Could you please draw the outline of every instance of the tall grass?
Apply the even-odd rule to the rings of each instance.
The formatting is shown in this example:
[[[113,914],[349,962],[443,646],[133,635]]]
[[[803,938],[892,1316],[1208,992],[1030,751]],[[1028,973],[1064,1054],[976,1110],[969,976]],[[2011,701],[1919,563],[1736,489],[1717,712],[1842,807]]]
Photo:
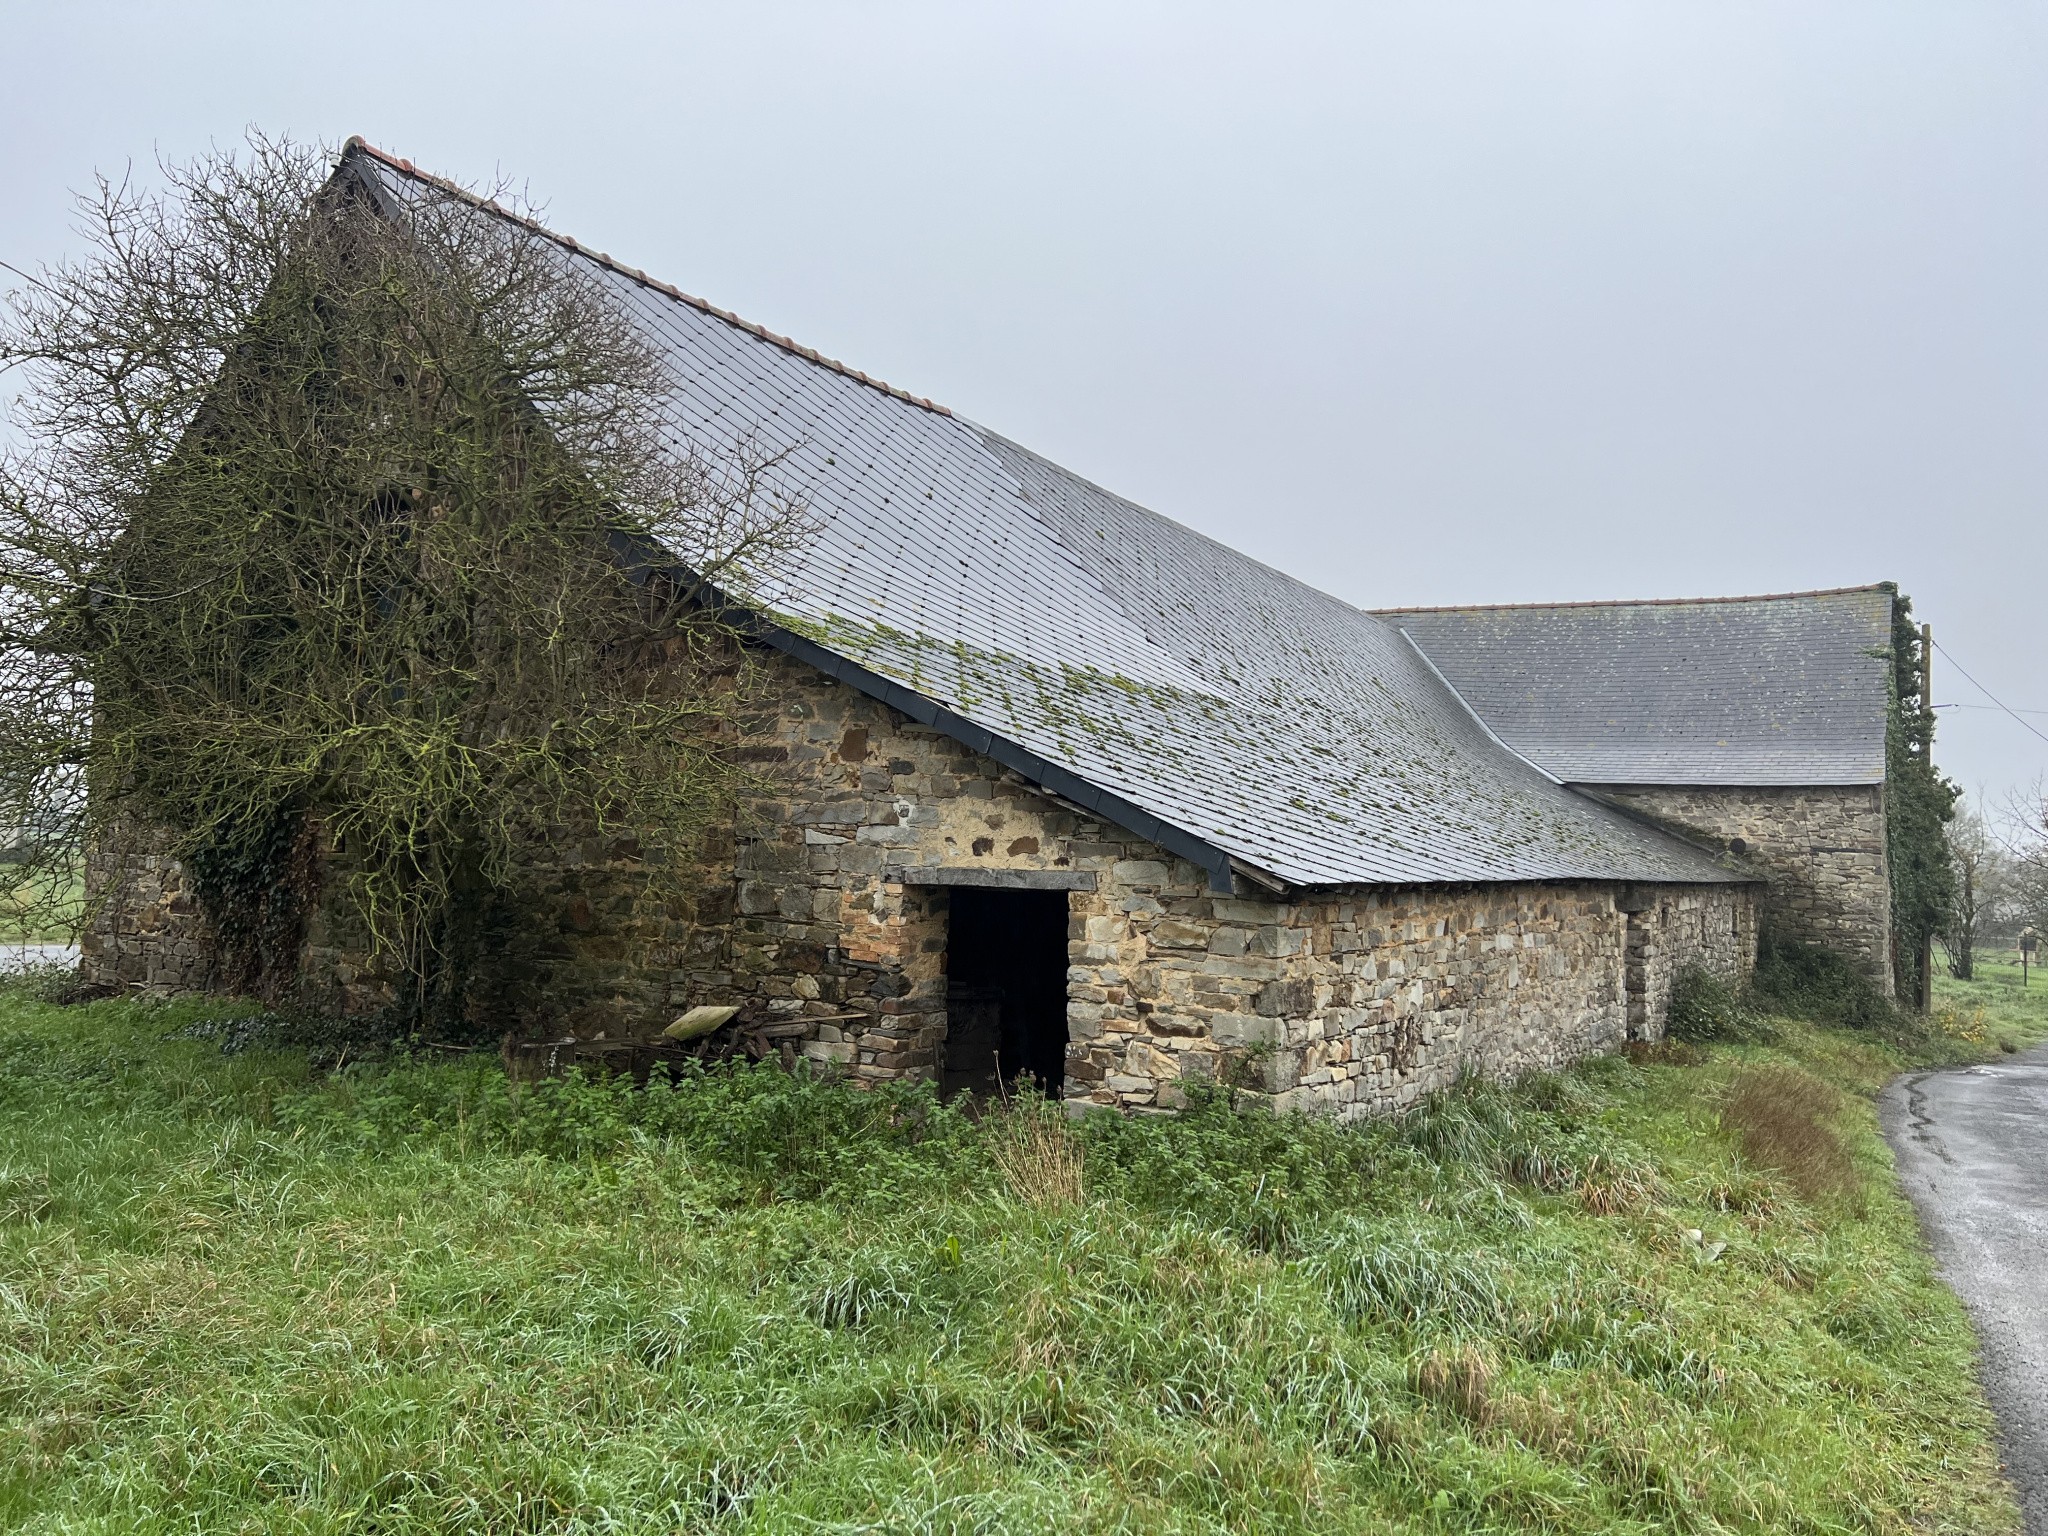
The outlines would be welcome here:
[[[1031,1094],[1007,1104],[989,1131],[990,1154],[1014,1195],[1030,1204],[1054,1209],[1075,1204],[1084,1196],[1084,1158],[1081,1142],[1065,1112],[1057,1104]]]
[[[1768,1064],[1739,1070],[1729,1087],[1721,1112],[1721,1125],[1735,1136],[1744,1154],[1752,1163],[1782,1174],[1801,1195],[1811,1198],[1848,1193],[1858,1185],[1857,1171],[1835,1122],[1842,1112],[1842,1097],[1831,1085],[1794,1065]]]
[[[1928,1269],[1860,1096],[1905,1058],[1866,1034],[1781,1023],[1776,1045],[1703,1048],[1699,1065],[1608,1059],[1513,1090],[1473,1085],[1399,1120],[1354,1127],[1240,1111],[1214,1092],[1177,1117],[1079,1119],[1029,1101],[976,1121],[914,1087],[866,1094],[775,1069],[714,1069],[632,1086],[580,1077],[512,1084],[492,1061],[388,1059],[316,1073],[304,1054],[256,1047],[225,1056],[196,1005],[52,1007],[0,998],[0,1529],[47,1531],[533,1532],[744,1531],[2011,1531],[1961,1313]],[[1721,1117],[1757,1071],[1795,1067],[1832,1088],[1850,1185],[1812,1184]]]
[[[1869,1029],[1897,1028],[1903,1021],[1900,1010],[1868,976],[1834,950],[1774,935],[1767,930],[1762,936],[1749,990],[1759,1004],[1769,1010],[1842,1027]]]
[[[2048,979],[2037,965],[2022,969],[2017,951],[1978,950],[1974,978],[1965,982],[1938,971],[1936,981],[1936,1017],[1948,1020],[1952,1032],[1962,1034],[1980,1048],[1987,1042],[2004,1051],[2016,1050],[2038,1032],[2036,1023],[2048,1010]]]

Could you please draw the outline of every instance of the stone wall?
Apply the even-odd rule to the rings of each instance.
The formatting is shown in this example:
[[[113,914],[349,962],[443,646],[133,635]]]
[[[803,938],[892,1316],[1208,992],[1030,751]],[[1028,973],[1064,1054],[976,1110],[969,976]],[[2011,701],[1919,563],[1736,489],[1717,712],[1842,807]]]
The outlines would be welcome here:
[[[550,1028],[645,1030],[698,1003],[737,1003],[748,1020],[802,1024],[801,1053],[867,1082],[940,1075],[947,1043],[946,947],[948,907],[962,884],[1062,890],[1069,918],[1067,1098],[1130,1110],[1175,1107],[1190,1082],[1226,1080],[1285,1106],[1356,1114],[1403,1104],[1468,1072],[1515,1075],[1659,1033],[1673,973],[1690,962],[1736,976],[1754,959],[1753,885],[1633,887],[1596,883],[1358,889],[1287,901],[1247,890],[1216,895],[1205,871],[1042,791],[968,748],[809,668],[769,653],[751,683],[762,709],[744,749],[762,784],[694,854],[694,894],[679,906],[659,906],[631,879],[642,851],[629,839],[563,838],[544,860],[530,959],[550,985],[573,975],[582,1003]],[[316,914],[306,954],[306,987],[333,1007],[364,1008],[387,995],[335,913]],[[134,897],[148,893],[137,865]]]
[[[1739,978],[1754,961],[1755,921],[1751,886],[1625,888],[1601,884],[1536,884],[1372,889],[1293,902],[1213,897],[1186,881],[1112,893],[1111,911],[1091,913],[1073,953],[1069,1095],[1127,1107],[1175,1104],[1185,1081],[1246,1072],[1278,1107],[1329,1109],[1346,1116],[1401,1106],[1468,1073],[1502,1077],[1553,1068],[1628,1040],[1660,1038],[1674,973],[1689,964]],[[1628,963],[1633,933],[1641,996],[1632,999]]]
[[[1602,883],[1365,890],[1295,902],[1213,895],[1204,870],[1045,794],[960,744],[804,667],[776,661],[777,717],[762,724],[756,753],[776,782],[738,818],[733,909],[723,941],[707,924],[670,980],[670,1005],[737,1001],[771,1016],[819,1020],[804,1053],[871,1081],[938,1073],[946,1041],[945,944],[950,882],[1066,884],[1070,926],[1068,1097],[1125,1108],[1173,1106],[1190,1080],[1250,1081],[1280,1105],[1357,1112],[1404,1103],[1469,1071],[1502,1075],[1558,1066],[1585,1053],[1660,1034],[1673,973],[1689,963],[1738,977],[1754,962],[1754,886],[1626,888]],[[1636,959],[1633,1026],[1628,959],[1633,933]]]
[[[1583,786],[1739,855],[1766,875],[1766,918],[1789,935],[1826,946],[1852,959],[1890,993],[1892,985],[1890,899],[1882,786],[1752,787]]]
[[[797,663],[773,658],[777,716],[763,720],[754,755],[770,783],[737,817],[731,921],[721,944],[707,928],[671,982],[675,1001],[746,1002],[771,1016],[823,1018],[804,1053],[873,1081],[938,1072],[946,1025],[945,940],[950,880],[1066,884],[1076,943],[1123,903],[1149,904],[1138,889],[1148,882],[1202,885],[1205,873],[1076,808],[1059,805],[985,756]]]
[[[85,875],[88,921],[80,936],[81,978],[93,988],[108,991],[141,991],[159,995],[207,990],[213,978],[214,952],[208,925],[188,889],[183,869],[167,851],[171,839],[164,833],[125,827],[116,828],[88,855]]]

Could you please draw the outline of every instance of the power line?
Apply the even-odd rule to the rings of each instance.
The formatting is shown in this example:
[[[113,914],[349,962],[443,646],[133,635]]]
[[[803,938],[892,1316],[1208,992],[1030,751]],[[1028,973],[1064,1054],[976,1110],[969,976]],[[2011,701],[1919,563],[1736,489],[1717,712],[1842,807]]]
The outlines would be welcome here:
[[[1938,710],[1957,709],[1971,709],[1993,711],[2004,710],[2004,706],[1993,704],[1974,704],[1958,702],[1936,703],[1932,707]],[[2013,709],[2005,709],[2004,712],[2028,715],[2048,715],[2048,709],[2034,709],[2017,707]]]
[[[1994,705],[2012,718],[2025,729],[2043,741],[2048,743],[2048,736],[2022,717],[2020,713],[2007,706],[1980,683],[1953,657],[1939,641],[1935,641],[1934,645],[1955,669]]]

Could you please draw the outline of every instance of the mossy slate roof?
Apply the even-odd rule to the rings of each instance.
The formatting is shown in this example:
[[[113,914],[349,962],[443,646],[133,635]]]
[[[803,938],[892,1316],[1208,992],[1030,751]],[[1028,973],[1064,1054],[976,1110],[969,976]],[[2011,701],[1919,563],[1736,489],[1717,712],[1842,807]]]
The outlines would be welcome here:
[[[718,463],[741,443],[784,456],[774,473],[783,491],[806,502],[819,532],[778,569],[759,574],[750,597],[783,632],[848,663],[840,673],[887,697],[903,689],[1014,750],[1006,760],[1039,762],[1051,788],[1078,782],[1152,819],[1289,886],[1588,879],[1709,883],[1738,879],[1696,848],[1562,786],[1503,748],[1398,630],[1365,612],[1102,489],[997,435],[563,239],[562,248],[597,274],[673,373],[668,411],[679,443]],[[353,166],[401,197],[454,189],[352,141]]]
[[[1505,742],[1567,783],[1760,786],[1877,784],[1883,781],[1893,592],[1871,586],[1750,598],[1393,610],[1380,616],[1410,634],[1469,704]]]

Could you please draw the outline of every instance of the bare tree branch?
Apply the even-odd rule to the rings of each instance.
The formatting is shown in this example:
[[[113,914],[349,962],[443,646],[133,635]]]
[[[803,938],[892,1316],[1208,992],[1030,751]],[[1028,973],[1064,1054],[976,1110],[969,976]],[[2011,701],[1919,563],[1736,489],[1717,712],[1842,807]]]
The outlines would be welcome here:
[[[161,168],[164,191],[105,177],[79,202],[90,255],[34,274],[13,294],[0,359],[26,383],[15,414],[26,448],[0,465],[0,816],[23,828],[23,889],[70,890],[90,844],[127,825],[169,828],[246,982],[256,985],[305,913],[284,891],[321,845],[367,942],[425,992],[452,962],[450,933],[477,900],[517,900],[534,850],[571,827],[631,836],[649,849],[646,880],[680,879],[680,855],[746,779],[729,749],[742,699],[733,636],[703,599],[710,588],[740,598],[810,527],[777,456],[742,438],[717,457],[669,443],[660,406],[675,383],[599,277],[521,223],[421,188],[392,216],[309,147],[253,135],[246,149]],[[651,580],[616,557],[621,535],[661,550],[686,580]]]

